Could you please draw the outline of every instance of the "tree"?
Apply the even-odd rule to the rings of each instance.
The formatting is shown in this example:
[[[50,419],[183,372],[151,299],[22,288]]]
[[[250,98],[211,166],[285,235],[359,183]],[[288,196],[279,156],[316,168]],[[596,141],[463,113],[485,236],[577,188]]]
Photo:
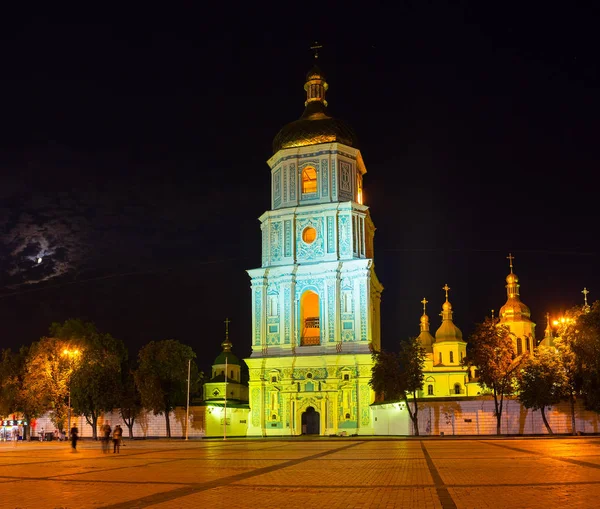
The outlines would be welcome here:
[[[526,359],[521,368],[518,378],[518,398],[527,409],[540,410],[543,422],[549,434],[554,434],[547,420],[545,412],[546,407],[556,404],[566,397],[567,391],[567,380],[557,352],[545,350],[536,350],[536,354]]]
[[[499,324],[499,319],[486,318],[484,322],[476,325],[474,332],[469,338],[467,354],[463,361],[463,365],[476,368],[479,385],[484,389],[490,389],[494,398],[497,434],[501,435],[501,418],[503,409],[504,397],[514,392],[517,372],[524,356],[515,358],[513,345],[508,327]]]
[[[567,321],[562,333],[571,347],[578,360],[577,365],[579,370],[577,387],[584,398],[586,408],[600,413],[600,301],[596,301],[590,308],[574,308],[566,315],[572,319]]]
[[[134,374],[135,383],[140,393],[143,407],[153,410],[154,415],[165,415],[167,437],[171,438],[170,422],[169,415],[178,403],[186,402],[188,370],[188,362],[195,358],[195,354],[191,348],[175,340],[163,340],[156,342],[152,341],[143,347],[138,354],[138,367]],[[191,362],[191,369],[190,392],[196,391],[198,375],[198,369],[195,362]]]
[[[415,431],[415,435],[419,436],[418,417],[418,403],[417,392],[422,389],[424,377],[423,372],[426,354],[425,350],[420,344],[416,337],[400,343],[399,353],[387,352],[383,351],[374,353],[375,364],[372,369],[372,377],[369,384],[378,395],[382,396],[385,401],[402,399],[405,403]],[[409,407],[408,396],[412,396],[414,408]]]
[[[120,414],[129,431],[129,438],[133,438],[133,427],[136,419],[142,411],[143,407],[141,401],[141,396],[136,386],[134,377],[135,367],[127,363],[122,366],[121,373],[121,382],[119,396]]]
[[[31,420],[40,415],[45,410],[39,398],[36,397],[27,390],[25,383],[26,364],[28,356],[29,348],[24,346],[17,352],[12,352],[9,348],[2,351],[0,363],[0,415],[7,415],[12,412],[20,412],[23,416],[26,422],[31,423]],[[25,429],[25,434],[24,438],[27,438],[30,430],[28,425]]]
[[[53,323],[50,328],[50,333],[53,337],[66,344],[77,345],[79,352],[76,364],[71,366],[72,372],[69,381],[72,407],[76,414],[84,415],[87,423],[91,426],[94,439],[97,439],[97,420],[104,412],[111,411],[118,406],[119,386],[121,364],[126,357],[126,351],[122,341],[115,339],[109,334],[99,332],[94,324],[77,319],[70,319],[61,324]]]
[[[30,346],[25,363],[23,375],[22,397],[28,404],[44,410],[50,410],[52,421],[59,430],[63,429],[67,413],[68,382],[73,368],[68,359],[63,353],[66,345],[64,341],[53,337],[44,337]]]

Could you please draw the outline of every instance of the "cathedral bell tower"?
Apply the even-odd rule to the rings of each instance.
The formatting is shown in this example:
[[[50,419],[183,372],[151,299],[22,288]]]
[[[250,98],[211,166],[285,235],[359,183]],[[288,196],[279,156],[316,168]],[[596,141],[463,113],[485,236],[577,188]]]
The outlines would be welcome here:
[[[252,303],[252,354],[248,360],[251,415],[248,425],[248,435],[351,434],[373,434],[370,405],[374,396],[368,384],[372,366],[371,351],[380,349],[380,300],[382,288],[374,272],[373,255],[374,226],[368,208],[364,203],[363,180],[366,171],[353,130],[343,122],[329,115],[325,97],[329,87],[321,70],[315,65],[307,74],[304,86],[306,97],[303,116],[280,129],[273,142],[273,155],[268,161],[271,171],[271,208],[260,217],[262,241],[262,263],[260,268],[250,270]]]

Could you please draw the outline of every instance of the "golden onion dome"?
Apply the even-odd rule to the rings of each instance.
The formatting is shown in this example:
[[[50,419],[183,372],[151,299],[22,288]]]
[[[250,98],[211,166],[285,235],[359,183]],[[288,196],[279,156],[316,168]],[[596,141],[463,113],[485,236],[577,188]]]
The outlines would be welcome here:
[[[284,126],[275,137],[273,143],[273,149],[274,153],[282,149],[334,142],[339,142],[356,148],[357,143],[356,136],[352,128],[342,121],[331,117],[327,112],[327,102],[324,97],[328,87],[324,75],[316,65],[307,73],[304,88],[307,94],[304,112],[299,119]]]
[[[436,332],[435,337],[435,342],[437,343],[451,341],[463,341],[462,331],[455,325],[451,319],[445,319],[440,326]]]
[[[530,309],[517,297],[509,297],[507,301],[500,309],[499,316],[502,322],[509,321],[529,321],[531,316]]]
[[[517,275],[511,272],[506,278],[506,282],[509,284],[513,284],[518,283],[519,279]]]

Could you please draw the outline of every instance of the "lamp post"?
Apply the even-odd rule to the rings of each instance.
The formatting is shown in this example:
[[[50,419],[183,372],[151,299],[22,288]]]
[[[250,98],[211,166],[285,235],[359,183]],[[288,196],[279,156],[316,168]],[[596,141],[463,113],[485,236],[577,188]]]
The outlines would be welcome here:
[[[68,424],[67,435],[70,440],[71,436],[71,425],[70,427],[71,419],[71,383],[72,365],[72,361],[73,357],[76,357],[80,353],[78,349],[71,350],[69,349],[64,349],[62,354],[68,357],[69,361],[69,371],[67,383],[68,389]]]

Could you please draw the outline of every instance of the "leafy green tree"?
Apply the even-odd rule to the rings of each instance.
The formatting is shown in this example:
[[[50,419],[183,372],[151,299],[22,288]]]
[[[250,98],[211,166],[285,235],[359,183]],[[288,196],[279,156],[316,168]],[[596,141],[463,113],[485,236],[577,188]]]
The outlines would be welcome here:
[[[170,421],[169,415],[176,405],[185,403],[187,395],[188,362],[197,357],[191,348],[175,340],[163,340],[149,343],[142,348],[138,354],[138,367],[134,374],[135,382],[141,396],[142,405],[146,408],[152,410],[155,416],[165,414],[167,437],[171,437]],[[197,390],[198,369],[195,362],[191,362],[190,392]]]
[[[35,406],[43,411],[50,410],[52,421],[59,430],[63,429],[67,413],[68,383],[73,370],[73,366],[69,358],[62,353],[68,345],[62,340],[54,337],[44,337],[30,346],[25,363],[23,377],[23,400]]]
[[[94,439],[97,439],[97,420],[104,412],[111,411],[118,406],[119,390],[119,382],[121,374],[121,364],[127,355],[123,342],[114,338],[109,334],[99,332],[94,324],[77,319],[70,319],[61,324],[53,323],[50,328],[50,335],[65,344],[76,345],[79,353],[75,366],[71,364],[72,372],[69,380],[72,407],[76,414],[84,415],[87,423],[91,426]]]
[[[508,327],[499,324],[499,319],[486,318],[484,322],[476,325],[474,332],[469,338],[467,354],[463,361],[463,365],[476,368],[479,385],[484,389],[489,389],[493,395],[497,429],[497,434],[501,435],[501,418],[505,396],[513,394],[516,386],[516,376],[521,363],[525,357],[522,356],[515,358],[513,345]]]
[[[7,415],[12,412],[18,412],[22,414],[26,422],[30,423],[32,419],[38,416],[45,411],[45,409],[38,398],[33,396],[26,388],[25,381],[26,364],[28,356],[29,347],[24,346],[17,352],[12,352],[9,348],[2,351],[0,363],[0,415]],[[28,437],[30,433],[30,426],[24,428],[25,434],[24,438]]]
[[[566,397],[568,385],[565,372],[561,364],[559,356],[554,350],[538,349],[536,353],[525,360],[518,376],[518,398],[527,409],[540,410],[543,422],[549,434],[553,434],[545,413],[546,408],[559,402]]]
[[[579,374],[578,379],[578,388],[584,399],[586,408],[600,413],[600,301],[596,301],[590,308],[575,308],[567,314],[572,318],[567,323],[563,333],[578,359]]]
[[[424,372],[423,374],[426,355],[425,349],[420,344],[417,338],[411,338],[400,343],[399,353],[381,351],[373,354],[375,362],[372,371],[372,376],[369,383],[375,392],[386,401],[402,399],[405,403],[412,422],[415,435],[419,436],[418,417],[418,391],[423,389]],[[408,396],[412,396],[413,410],[409,404]]]
[[[125,363],[122,367],[121,372],[121,382],[119,396],[119,410],[122,418],[129,431],[129,438],[133,438],[133,430],[135,419],[139,416],[143,409],[140,393],[136,386],[134,377],[135,367],[129,363]]]

